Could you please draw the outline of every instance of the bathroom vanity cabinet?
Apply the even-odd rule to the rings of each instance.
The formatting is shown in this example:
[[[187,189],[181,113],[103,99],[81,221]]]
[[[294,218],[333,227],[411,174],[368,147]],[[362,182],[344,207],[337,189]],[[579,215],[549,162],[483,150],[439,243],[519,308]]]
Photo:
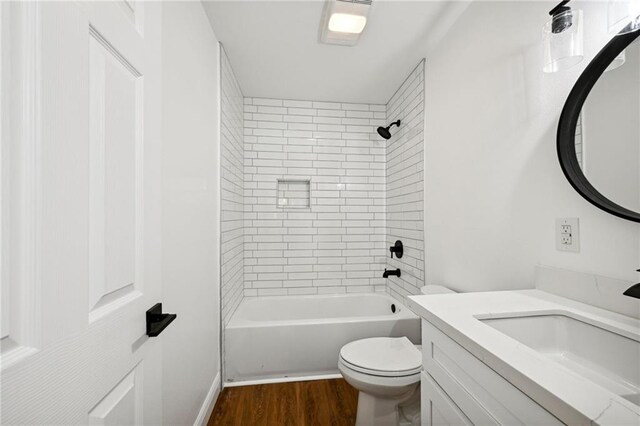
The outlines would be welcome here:
[[[422,317],[422,425],[555,425],[564,424],[623,425],[640,426],[640,370],[637,362],[640,352],[640,320],[538,290],[521,290],[456,294],[411,296],[408,305]]]
[[[422,414],[422,426],[459,425],[562,425],[563,423],[448,336],[423,319],[422,323],[423,363],[424,369],[421,382]]]

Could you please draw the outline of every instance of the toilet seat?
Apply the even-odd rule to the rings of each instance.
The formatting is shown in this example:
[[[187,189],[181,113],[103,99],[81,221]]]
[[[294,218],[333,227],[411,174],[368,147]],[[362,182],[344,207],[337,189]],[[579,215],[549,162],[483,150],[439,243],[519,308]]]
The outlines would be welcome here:
[[[346,368],[363,374],[382,377],[405,377],[419,374],[422,368],[422,359],[421,352],[406,337],[394,338],[384,337],[380,338],[372,338],[355,341],[343,346],[340,352],[340,360]]]
[[[421,368],[416,369],[403,372],[392,372],[368,369],[356,366],[341,358],[340,361],[344,367],[359,373],[369,376],[375,376],[385,378],[396,378],[407,377],[415,375],[419,375]]]
[[[421,382],[421,371],[411,375],[403,376],[383,376],[365,373],[360,372],[345,364],[344,360],[339,359],[338,366],[339,370],[345,379],[353,386],[360,390],[366,390],[370,393],[375,394],[374,388],[382,388],[386,394],[404,394],[404,391],[400,391],[399,389],[406,389],[407,386],[411,386]],[[398,389],[392,392],[391,389]]]

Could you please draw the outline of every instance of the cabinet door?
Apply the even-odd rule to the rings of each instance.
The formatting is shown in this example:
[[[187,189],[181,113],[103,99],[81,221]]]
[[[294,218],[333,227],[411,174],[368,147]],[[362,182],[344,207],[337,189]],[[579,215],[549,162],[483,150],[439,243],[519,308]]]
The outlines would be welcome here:
[[[524,425],[528,426],[537,425],[544,426],[559,425],[563,424],[540,405],[501,376],[452,339],[443,333],[427,321],[422,322],[423,341],[423,360],[424,370],[455,403],[468,419],[478,425]]]
[[[422,372],[421,385],[422,426],[442,426],[473,425],[473,423],[469,420],[455,403],[451,399],[428,374]]]

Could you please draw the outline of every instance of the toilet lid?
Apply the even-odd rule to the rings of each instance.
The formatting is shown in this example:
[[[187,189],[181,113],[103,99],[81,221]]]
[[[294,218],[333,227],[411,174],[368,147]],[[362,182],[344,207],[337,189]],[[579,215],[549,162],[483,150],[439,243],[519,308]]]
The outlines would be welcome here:
[[[350,367],[358,371],[369,374],[384,376],[404,376],[414,374],[420,372],[422,365],[422,359],[421,352],[405,337],[396,338],[382,337],[363,339],[349,343],[342,347],[340,354],[341,359]]]

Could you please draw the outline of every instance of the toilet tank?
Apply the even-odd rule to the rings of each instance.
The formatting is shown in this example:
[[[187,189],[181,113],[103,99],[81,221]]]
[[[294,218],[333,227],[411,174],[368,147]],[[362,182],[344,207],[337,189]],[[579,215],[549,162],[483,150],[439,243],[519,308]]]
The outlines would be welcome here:
[[[456,293],[456,292],[446,287],[438,285],[427,285],[422,287],[421,288],[421,293],[427,295],[439,294]]]

